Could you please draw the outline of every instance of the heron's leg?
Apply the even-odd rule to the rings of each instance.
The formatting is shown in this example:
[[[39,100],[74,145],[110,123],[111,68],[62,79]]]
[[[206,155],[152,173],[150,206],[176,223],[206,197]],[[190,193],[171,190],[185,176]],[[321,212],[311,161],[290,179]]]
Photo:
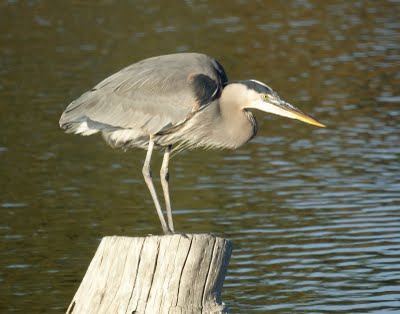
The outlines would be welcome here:
[[[170,231],[168,227],[164,218],[156,192],[154,186],[152,179],[150,163],[151,161],[152,152],[154,147],[154,142],[151,136],[150,138],[147,153],[144,165],[142,170],[144,178],[149,190],[156,208],[164,233],[170,233]]]
[[[164,156],[160,173],[161,182],[163,190],[167,213],[168,222],[168,226],[171,231],[174,232],[174,229],[172,213],[170,198],[169,189],[169,174],[168,167],[170,155],[171,148],[171,144],[165,148]]]

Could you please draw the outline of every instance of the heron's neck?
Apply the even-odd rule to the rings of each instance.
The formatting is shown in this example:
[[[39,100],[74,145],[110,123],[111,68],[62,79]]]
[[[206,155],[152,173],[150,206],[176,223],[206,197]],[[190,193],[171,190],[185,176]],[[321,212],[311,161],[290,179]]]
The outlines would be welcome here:
[[[246,87],[239,84],[228,84],[223,91],[220,98],[220,102],[221,126],[224,130],[220,130],[232,144],[233,148],[239,147],[249,141],[255,134],[257,128],[256,126],[256,122],[252,114],[244,109],[247,100]]]
[[[242,113],[242,109],[245,107],[247,99],[247,89],[244,85],[235,83],[231,83],[226,86],[223,90],[221,94],[220,101],[221,113],[231,115],[235,113],[239,114]]]

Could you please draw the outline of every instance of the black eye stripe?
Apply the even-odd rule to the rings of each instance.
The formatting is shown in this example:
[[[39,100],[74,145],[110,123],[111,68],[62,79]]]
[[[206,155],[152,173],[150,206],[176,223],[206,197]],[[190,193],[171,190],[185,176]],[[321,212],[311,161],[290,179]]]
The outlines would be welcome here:
[[[272,95],[273,91],[272,89],[265,85],[256,81],[250,80],[244,80],[240,81],[234,81],[230,83],[237,83],[245,85],[248,89],[256,91],[258,93],[263,94],[267,94]]]

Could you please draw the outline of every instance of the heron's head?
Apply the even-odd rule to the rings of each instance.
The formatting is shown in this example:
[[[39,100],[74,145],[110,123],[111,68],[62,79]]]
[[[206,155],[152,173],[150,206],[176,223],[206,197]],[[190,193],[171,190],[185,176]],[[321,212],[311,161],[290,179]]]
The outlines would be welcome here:
[[[246,101],[244,102],[243,109],[257,109],[266,112],[282,116],[293,119],[296,119],[306,123],[320,127],[324,127],[326,126],[309,115],[303,112],[299,109],[286,102],[279,97],[277,93],[264,83],[254,80],[247,80],[245,81],[236,81],[235,83],[244,85],[245,87]]]

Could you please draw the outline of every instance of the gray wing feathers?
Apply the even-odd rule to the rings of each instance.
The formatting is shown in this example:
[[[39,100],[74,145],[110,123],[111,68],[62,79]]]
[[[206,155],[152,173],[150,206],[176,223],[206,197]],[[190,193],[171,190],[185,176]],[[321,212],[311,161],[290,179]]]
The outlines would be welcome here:
[[[182,123],[192,115],[193,111],[201,110],[190,78],[198,74],[207,75],[215,84],[215,89],[222,88],[222,84],[219,66],[213,59],[201,54],[176,54],[147,59],[127,67],[102,81],[90,91],[84,94],[70,104],[63,114],[60,120],[60,125],[68,132],[84,133],[81,124],[86,122],[85,127],[97,129],[92,132],[85,131],[88,135],[103,130],[124,129],[139,129],[148,134],[154,134]]]

